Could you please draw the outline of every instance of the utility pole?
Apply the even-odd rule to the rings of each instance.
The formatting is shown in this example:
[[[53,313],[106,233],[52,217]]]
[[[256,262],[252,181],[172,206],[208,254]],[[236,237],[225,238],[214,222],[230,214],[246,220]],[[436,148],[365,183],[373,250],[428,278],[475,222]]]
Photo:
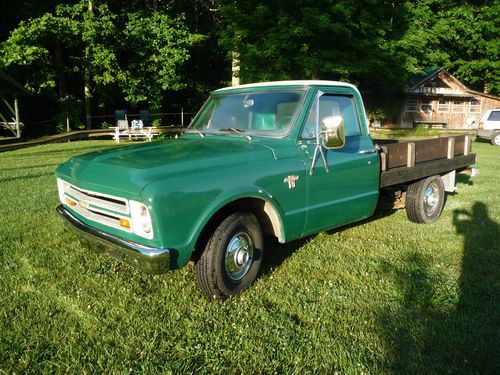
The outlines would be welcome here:
[[[86,127],[88,131],[92,128],[91,107],[91,100],[92,96],[91,91],[90,73],[89,62],[90,48],[87,44],[85,51],[84,86],[85,113],[86,121]],[[93,12],[93,0],[88,0],[88,11],[91,15]]]
[[[16,137],[19,138],[21,137],[20,128],[20,119],[19,114],[18,99],[16,94],[14,94],[14,104],[15,114],[16,132]]]

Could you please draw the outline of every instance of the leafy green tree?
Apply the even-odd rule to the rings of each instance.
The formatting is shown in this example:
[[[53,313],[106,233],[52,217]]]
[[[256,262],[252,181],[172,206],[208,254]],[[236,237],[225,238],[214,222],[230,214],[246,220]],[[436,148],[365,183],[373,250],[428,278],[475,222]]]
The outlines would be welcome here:
[[[53,12],[44,14],[40,17],[21,22],[1,48],[1,65],[7,68],[13,66],[26,78],[25,86],[33,92],[47,94],[55,98],[63,112],[67,111],[83,97],[86,105],[87,125],[90,129],[90,100],[94,91],[98,88],[115,82],[118,69],[114,39],[116,31],[113,21],[114,17],[104,3],[94,8],[91,1],[82,1],[73,5],[59,4]],[[75,90],[74,78],[80,83],[80,88]]]
[[[421,73],[432,67],[443,66],[465,83],[475,89],[500,95],[500,31],[498,20],[500,13],[500,3],[496,1],[471,1],[449,0],[444,1],[430,0],[407,1],[408,13],[408,28],[401,38],[393,40],[390,44],[390,48],[400,61],[405,71],[409,73]]]
[[[281,79],[338,79],[359,84],[363,92],[372,92],[374,107],[388,107],[401,93],[409,75],[423,72],[432,67],[443,66],[472,88],[500,95],[500,44],[498,19],[500,4],[497,0],[370,0],[197,0],[131,0],[126,2],[115,0],[49,0],[42,2],[31,0],[7,3],[2,9],[10,16],[0,27],[0,38],[7,38],[0,46],[0,67],[24,83],[32,92],[48,94],[57,101],[61,114],[85,106],[88,126],[93,107],[110,109],[123,97],[132,106],[147,106],[156,109],[167,103],[170,107],[183,105],[198,106],[208,91],[230,81],[231,59],[236,56],[240,61],[240,77],[242,82]]]
[[[9,1],[5,0],[1,4],[2,16],[2,21],[0,24],[0,41],[7,39],[11,31],[17,27],[20,21],[29,19],[30,18],[37,18],[49,11],[53,10],[57,4],[61,3],[61,0],[46,0],[42,1],[24,0]]]
[[[165,14],[158,12],[154,12],[145,17],[141,14],[135,13],[129,14],[124,29],[122,42],[123,48],[133,52],[128,54],[127,58],[121,62],[121,70],[118,76],[122,89],[126,96],[126,100],[134,104],[145,103],[157,110],[161,106],[162,93],[168,90],[178,90],[185,87],[183,80],[179,73],[179,67],[189,59],[189,47],[203,39],[200,34],[191,34],[185,26],[183,17],[172,18]]]
[[[82,0],[74,4],[62,3],[56,6],[53,12],[48,12],[39,17],[20,22],[0,48],[0,66],[25,78],[25,86],[33,92],[48,94],[57,100],[61,112],[66,112],[83,100],[85,107],[87,127],[91,127],[91,103],[119,88],[126,100],[133,104],[146,103],[158,109],[164,90],[176,90],[183,87],[182,78],[177,71],[189,57],[188,48],[201,39],[200,35],[190,33],[181,17],[171,17],[157,10],[157,5],[129,12],[126,5],[120,7],[109,1],[119,10],[115,14],[106,1]]]
[[[354,2],[346,0],[335,1],[329,0],[256,1],[240,0],[236,2],[220,0],[220,13],[228,27],[223,31],[221,42],[231,51],[239,51],[241,62],[241,78],[245,81],[297,78],[331,78],[352,81],[369,85],[375,85],[383,79],[396,80],[399,76],[399,66],[386,46],[386,40],[400,33],[401,24],[397,21],[405,9],[399,1],[390,2],[373,0],[365,0]]]
[[[444,65],[458,77],[472,87],[478,90],[500,95],[500,26],[499,22],[500,12],[500,1],[491,1],[481,5],[459,3],[455,7],[442,11],[439,19],[434,28],[436,34],[440,36],[439,48],[446,52],[448,59],[444,60]]]

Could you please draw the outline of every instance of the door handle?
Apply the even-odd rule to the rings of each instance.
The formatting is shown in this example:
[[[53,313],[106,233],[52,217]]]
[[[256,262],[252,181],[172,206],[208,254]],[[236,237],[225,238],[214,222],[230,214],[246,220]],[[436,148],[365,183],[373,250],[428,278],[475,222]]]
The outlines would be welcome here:
[[[372,148],[370,149],[362,150],[357,153],[359,154],[370,154],[378,152],[378,149],[376,148]]]

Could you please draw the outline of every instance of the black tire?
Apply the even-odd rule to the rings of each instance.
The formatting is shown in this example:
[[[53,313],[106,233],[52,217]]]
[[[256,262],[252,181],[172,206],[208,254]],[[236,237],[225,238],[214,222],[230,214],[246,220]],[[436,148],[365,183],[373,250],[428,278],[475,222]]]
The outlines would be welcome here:
[[[496,132],[492,134],[490,141],[491,144],[495,146],[500,146],[500,132]]]
[[[409,220],[416,223],[432,223],[438,219],[443,209],[445,196],[445,191],[443,182],[440,176],[436,175],[418,181],[408,186],[406,193],[406,212]]]
[[[230,215],[220,223],[210,238],[202,254],[195,267],[198,285],[204,294],[210,298],[224,299],[238,294],[249,287],[257,277],[261,263],[264,243],[261,228],[257,220],[253,214],[238,212]]]

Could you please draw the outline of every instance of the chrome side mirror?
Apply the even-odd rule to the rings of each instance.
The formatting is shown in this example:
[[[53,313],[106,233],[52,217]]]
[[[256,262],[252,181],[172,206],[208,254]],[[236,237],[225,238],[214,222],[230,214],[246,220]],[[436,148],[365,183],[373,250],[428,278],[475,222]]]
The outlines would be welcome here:
[[[335,149],[344,147],[345,143],[345,129],[343,117],[339,115],[322,118],[324,119],[321,122],[321,136],[322,142],[324,147],[328,149]]]

